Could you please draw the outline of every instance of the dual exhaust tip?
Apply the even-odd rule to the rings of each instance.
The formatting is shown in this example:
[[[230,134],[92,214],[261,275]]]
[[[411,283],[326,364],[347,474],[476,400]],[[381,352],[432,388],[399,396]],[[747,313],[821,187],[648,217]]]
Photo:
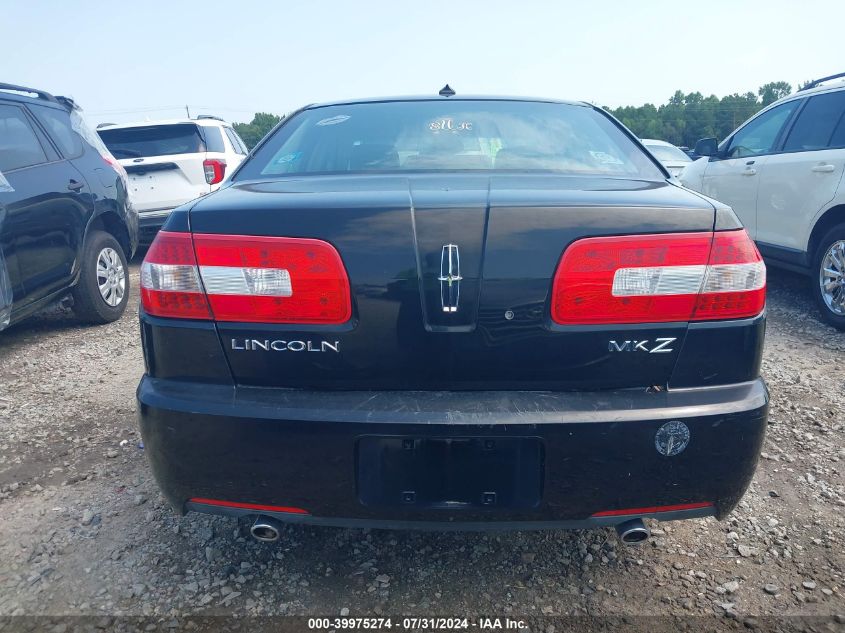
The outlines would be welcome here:
[[[622,543],[628,545],[636,545],[645,542],[650,536],[650,531],[640,518],[626,521],[615,526],[619,538]],[[282,529],[281,521],[265,515],[258,515],[250,529],[250,534],[259,542],[274,542],[279,539]]]

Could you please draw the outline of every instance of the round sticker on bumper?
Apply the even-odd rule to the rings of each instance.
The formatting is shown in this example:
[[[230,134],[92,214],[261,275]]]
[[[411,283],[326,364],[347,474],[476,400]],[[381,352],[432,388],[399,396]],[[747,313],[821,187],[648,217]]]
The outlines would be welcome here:
[[[675,456],[682,452],[688,445],[690,438],[690,431],[686,424],[680,421],[670,421],[661,426],[658,430],[655,436],[655,446],[657,451],[661,454],[667,456]]]

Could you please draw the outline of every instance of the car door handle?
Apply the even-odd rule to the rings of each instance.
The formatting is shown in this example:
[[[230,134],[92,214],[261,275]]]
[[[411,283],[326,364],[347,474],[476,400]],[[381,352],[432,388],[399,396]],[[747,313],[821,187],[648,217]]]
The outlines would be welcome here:
[[[821,173],[830,173],[835,171],[835,166],[831,164],[823,164],[821,165],[817,165],[813,167],[811,171]]]
[[[71,191],[78,191],[84,187],[84,183],[79,181],[73,180],[73,179],[68,182],[67,189]]]
[[[751,176],[756,175],[757,172],[756,169],[750,167],[745,169],[742,173],[742,175],[747,176]]]

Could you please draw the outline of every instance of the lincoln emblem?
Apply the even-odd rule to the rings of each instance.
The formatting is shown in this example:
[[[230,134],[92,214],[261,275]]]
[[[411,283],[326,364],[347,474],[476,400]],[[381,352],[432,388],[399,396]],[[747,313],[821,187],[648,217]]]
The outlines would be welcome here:
[[[459,249],[457,245],[453,244],[447,244],[442,247],[441,262],[441,271],[438,279],[441,285],[441,301],[443,312],[456,312],[458,308],[460,292],[460,282],[462,278],[460,274],[460,268]]]

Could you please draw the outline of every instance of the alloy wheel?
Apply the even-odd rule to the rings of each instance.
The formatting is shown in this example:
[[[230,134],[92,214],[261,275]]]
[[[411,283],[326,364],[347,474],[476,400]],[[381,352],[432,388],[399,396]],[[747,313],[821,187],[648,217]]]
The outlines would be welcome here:
[[[110,247],[106,247],[100,251],[97,260],[96,274],[100,295],[107,305],[114,307],[118,306],[124,298],[126,287],[126,273],[120,257],[116,250]]]
[[[819,281],[822,298],[830,311],[839,316],[845,315],[845,240],[839,240],[832,243],[821,260],[819,275]]]

